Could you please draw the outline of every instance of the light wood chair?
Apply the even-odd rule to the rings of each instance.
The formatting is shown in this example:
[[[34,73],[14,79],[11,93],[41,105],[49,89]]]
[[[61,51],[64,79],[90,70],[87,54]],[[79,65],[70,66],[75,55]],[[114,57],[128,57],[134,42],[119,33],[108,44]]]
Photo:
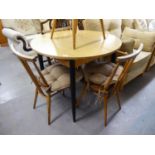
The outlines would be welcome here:
[[[111,63],[93,62],[91,63],[86,65],[83,71],[84,74],[85,84],[83,88],[83,90],[80,96],[81,96],[81,98],[85,96],[88,91],[89,90],[93,91],[97,96],[98,101],[101,102],[103,99],[104,107],[104,124],[106,127],[107,123],[107,110],[108,98],[113,95],[116,95],[117,99],[117,104],[118,102],[119,109],[121,109],[120,99],[119,96],[119,92],[123,87],[123,83],[129,70],[132,65],[133,62],[137,55],[141,52],[143,48],[143,44],[140,44],[139,48],[137,50],[130,54],[117,57],[115,65],[114,63]]]
[[[52,123],[51,122],[51,97],[59,92],[64,91],[65,89],[70,87],[70,78],[69,69],[61,64],[56,63],[48,67],[41,71],[38,67],[36,62],[37,58],[37,55],[36,55],[30,51],[31,52],[26,52],[22,50],[21,46],[14,45],[16,44],[13,40],[9,39],[8,38],[9,45],[14,54],[16,55],[26,70],[36,87],[35,94],[34,103],[33,107],[35,110],[37,101],[38,94],[39,94],[46,98],[47,104],[48,120],[48,124]],[[82,75],[80,71],[77,70],[76,73],[76,80],[79,81],[82,79]],[[33,67],[34,69],[31,68]]]

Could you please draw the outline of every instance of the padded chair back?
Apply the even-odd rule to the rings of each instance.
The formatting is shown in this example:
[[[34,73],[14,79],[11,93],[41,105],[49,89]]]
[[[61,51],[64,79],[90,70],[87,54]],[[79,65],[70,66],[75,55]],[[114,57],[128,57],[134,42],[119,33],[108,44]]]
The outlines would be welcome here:
[[[8,40],[8,44],[11,40],[12,41],[16,43],[22,43],[23,45],[23,49],[26,51],[31,51],[32,49],[30,47],[28,42],[23,34],[14,30],[7,28],[3,28],[2,32],[4,36],[6,36]]]
[[[48,86],[47,82],[44,77],[36,63],[37,58],[37,54],[31,52],[31,51],[29,52],[23,51],[23,47],[20,46],[21,42],[24,43],[19,39],[18,39],[19,34],[20,33],[14,33],[13,31],[9,31],[3,30],[3,34],[8,38],[9,46],[12,51],[18,58],[26,70],[30,77],[41,94],[45,96],[45,92],[44,90],[49,88],[49,84]],[[34,75],[34,71],[31,66],[30,63],[33,65],[36,70],[38,74],[38,76],[37,77],[35,73]],[[41,81],[43,82],[38,82]]]

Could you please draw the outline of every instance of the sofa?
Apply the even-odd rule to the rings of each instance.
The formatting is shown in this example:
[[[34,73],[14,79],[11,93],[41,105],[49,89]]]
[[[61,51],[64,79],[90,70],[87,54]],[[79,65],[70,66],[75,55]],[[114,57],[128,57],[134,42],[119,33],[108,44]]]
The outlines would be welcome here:
[[[104,25],[105,31],[107,31],[112,34],[115,35],[123,40],[126,39],[134,39],[134,43],[135,42],[133,47],[132,50],[137,49],[140,43],[143,43],[144,45],[143,51],[138,55],[128,73],[125,81],[124,84],[126,84],[138,76],[142,74],[152,66],[155,64],[155,52],[154,48],[155,44],[155,28],[154,30],[150,25],[150,23],[154,21],[151,19],[145,20],[147,19],[107,19],[105,20],[104,21]],[[101,29],[98,20],[94,19],[85,19],[87,20],[83,20],[83,23],[84,29],[89,30],[100,31]],[[125,52],[127,51],[122,51]]]

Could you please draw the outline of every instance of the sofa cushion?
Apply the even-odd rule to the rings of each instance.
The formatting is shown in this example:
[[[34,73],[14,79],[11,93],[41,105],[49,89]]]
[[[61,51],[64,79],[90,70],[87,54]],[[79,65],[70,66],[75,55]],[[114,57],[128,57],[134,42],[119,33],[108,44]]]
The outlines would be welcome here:
[[[122,19],[122,31],[126,28],[124,27],[134,28],[134,19]]]
[[[27,35],[39,33],[41,32],[40,23],[40,21],[38,20],[18,19],[2,19],[2,21],[3,27],[8,28],[10,28],[19,32],[25,35]]]
[[[155,31],[155,20],[151,20],[153,21],[150,21],[149,26],[149,31]]]
[[[122,34],[122,38],[131,38],[135,39],[135,44],[134,48],[138,49],[136,48],[138,48],[141,42],[142,44],[143,42],[144,46],[143,50],[146,51],[151,52],[155,43],[155,32],[151,32],[141,31],[133,29],[126,27],[123,32]]]
[[[140,30],[148,30],[148,25],[146,20],[144,19],[135,19],[134,22],[134,28]]]
[[[102,21],[104,21],[104,26],[105,30],[111,33],[112,34],[118,36],[116,37],[120,37],[121,35],[121,23],[122,23],[120,19],[107,19]],[[87,20],[83,20],[83,23],[84,29],[89,30],[97,31],[101,31],[101,28],[99,19],[85,19]]]
[[[130,69],[129,68],[129,72],[128,72],[126,80],[125,79],[125,84],[132,80],[141,74],[145,71],[146,67],[151,55],[151,52],[141,51],[141,52],[135,59]]]
[[[120,50],[128,53],[132,53],[134,48],[135,40],[131,38],[126,38],[122,39],[122,45],[120,49]]]
[[[147,64],[149,59],[151,55],[151,52],[141,51],[141,52],[135,59],[132,66],[129,71],[132,71],[136,69],[140,69],[144,64],[146,67],[146,63]]]

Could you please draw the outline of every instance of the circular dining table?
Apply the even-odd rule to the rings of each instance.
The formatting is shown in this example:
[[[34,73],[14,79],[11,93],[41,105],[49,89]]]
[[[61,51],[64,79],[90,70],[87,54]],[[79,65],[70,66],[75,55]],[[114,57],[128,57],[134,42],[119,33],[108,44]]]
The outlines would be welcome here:
[[[30,42],[31,48],[39,54],[44,56],[51,57],[57,59],[61,61],[70,68],[70,78],[71,96],[72,114],[73,118],[73,122],[76,122],[76,85],[75,72],[75,68],[83,64],[87,63],[100,57],[104,57],[112,54],[118,49],[119,49],[122,43],[120,39],[113,35],[107,32],[106,33],[106,39],[103,39],[103,37],[102,32],[96,31],[81,30],[77,31],[76,38],[76,49],[73,49],[73,45],[72,32],[71,30],[68,30],[64,31],[59,31],[55,32],[53,37],[51,40],[51,33],[47,33],[42,35],[40,35],[35,38]],[[68,62],[68,66],[67,64],[66,62]]]

